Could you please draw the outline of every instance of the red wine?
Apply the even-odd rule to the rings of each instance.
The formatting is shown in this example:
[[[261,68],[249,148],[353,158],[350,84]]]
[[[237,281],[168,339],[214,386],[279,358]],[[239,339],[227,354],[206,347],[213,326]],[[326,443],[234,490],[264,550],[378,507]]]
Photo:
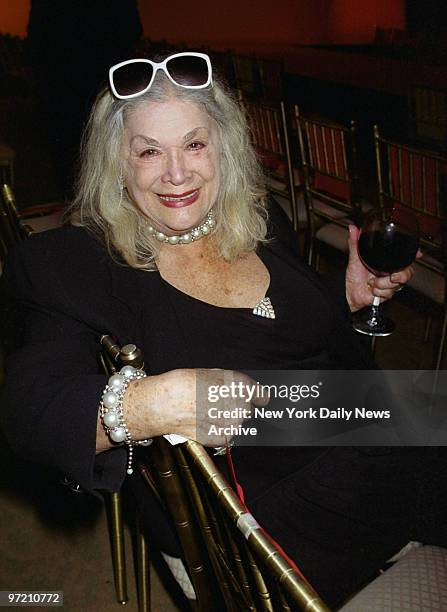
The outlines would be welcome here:
[[[388,225],[388,230],[376,231],[369,233],[362,233],[358,243],[358,249],[360,257],[366,266],[372,271],[376,273],[386,273],[388,274],[399,271],[411,264],[414,261],[419,245],[418,237],[390,230]]]

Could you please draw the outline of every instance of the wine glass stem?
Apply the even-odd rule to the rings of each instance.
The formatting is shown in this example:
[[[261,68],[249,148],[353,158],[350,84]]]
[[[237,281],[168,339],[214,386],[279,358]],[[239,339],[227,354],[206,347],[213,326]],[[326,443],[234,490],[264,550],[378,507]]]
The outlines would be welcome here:
[[[374,327],[378,325],[380,321],[381,317],[380,308],[380,297],[376,296],[375,295],[371,306],[371,310],[370,317],[368,321],[368,324],[372,327]]]

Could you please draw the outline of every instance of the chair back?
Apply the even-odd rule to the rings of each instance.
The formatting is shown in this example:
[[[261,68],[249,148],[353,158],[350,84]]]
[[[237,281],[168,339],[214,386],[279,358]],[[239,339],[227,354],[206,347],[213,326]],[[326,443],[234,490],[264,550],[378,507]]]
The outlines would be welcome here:
[[[290,202],[290,210],[294,229],[298,231],[298,218],[296,206],[295,177],[289,141],[289,133],[285,105],[282,101],[277,105],[268,105],[260,102],[248,101],[242,101],[250,128],[253,146],[266,175],[268,190]]]
[[[374,131],[379,197],[381,206],[392,205],[402,206],[412,210],[418,216],[422,241],[430,246],[439,247],[443,241],[443,232],[447,215],[447,159],[433,152],[408,146],[382,137],[376,124]]]
[[[434,368],[439,370],[443,359],[447,334],[447,172],[447,158],[442,157],[435,152],[408,146],[382,137],[376,124],[374,131],[379,196],[380,206],[395,206],[409,209],[417,216],[419,223],[421,248],[424,252],[423,257],[417,260],[414,265],[415,274],[408,283],[411,288],[443,309],[443,319]]]
[[[304,197],[309,219],[309,239],[308,255],[309,263],[313,262],[314,243],[317,231],[321,225],[328,222],[338,224],[346,227],[348,218],[354,222],[361,213],[356,151],[356,128],[354,120],[348,127],[313,117],[303,116],[300,112],[299,107],[295,105],[295,115],[301,163],[304,177]]]
[[[258,524],[219,470],[204,447],[192,440],[173,446],[164,438],[157,438],[150,447],[144,449],[145,457],[138,462],[138,469],[148,485],[148,494],[154,494],[154,482],[157,496],[171,519],[181,545],[187,570],[196,594],[197,602],[195,609],[203,612],[213,609],[232,611],[249,610],[269,611],[297,609],[315,612],[327,612],[329,610],[291,562]],[[123,352],[108,336],[103,336],[102,343],[105,349],[104,362],[113,371]],[[142,355],[132,348],[131,354],[138,355],[137,367],[142,365]],[[133,363],[128,358],[125,363]]]

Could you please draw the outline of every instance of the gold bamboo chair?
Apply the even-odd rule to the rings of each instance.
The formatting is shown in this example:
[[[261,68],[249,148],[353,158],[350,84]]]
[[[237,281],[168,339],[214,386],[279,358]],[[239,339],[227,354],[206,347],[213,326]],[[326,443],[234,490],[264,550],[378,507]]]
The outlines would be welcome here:
[[[32,233],[32,229],[26,224],[19,214],[11,187],[6,183],[2,185],[0,201],[0,272],[1,272],[3,264],[11,247],[16,243],[24,239]]]
[[[308,216],[307,261],[318,269],[319,259],[317,249],[318,244],[323,243],[344,253],[348,252],[348,239],[347,226],[356,220],[361,212],[361,208],[357,172],[356,145],[356,127],[354,121],[347,127],[317,118],[304,116],[300,112],[299,107],[295,105],[295,116],[300,156],[304,179],[304,199]]]
[[[123,503],[121,491],[115,491],[105,496],[106,508],[110,539],[116,598],[119,603],[125,605],[128,600],[127,577],[125,542],[123,514]],[[112,375],[125,365],[132,365],[139,368],[144,367],[141,352],[132,344],[119,347],[111,336],[103,335],[101,341],[100,362],[103,370],[108,377]],[[137,579],[138,607],[141,612],[150,611],[150,565],[148,545],[137,513],[135,518]]]
[[[447,159],[431,151],[408,146],[382,137],[377,124],[374,128],[374,136],[380,206],[395,206],[409,209],[419,218],[420,242],[424,255],[414,263],[415,274],[408,283],[409,287],[441,309],[442,313],[441,333],[434,363],[435,370],[440,369],[444,354],[447,329],[447,271],[446,267],[447,249],[446,223],[447,217]],[[432,319],[428,316],[424,340],[427,340]]]
[[[138,468],[149,488],[148,494],[156,494],[159,498],[172,522],[183,551],[184,562],[196,595],[195,611],[221,610],[235,612],[246,610],[275,612],[296,609],[312,612],[328,612],[328,608],[275,543],[260,527],[220,472],[202,445],[191,440],[173,447],[165,438],[157,438],[145,452],[146,457],[138,462]],[[127,364],[142,367],[142,354],[131,344],[121,350],[109,336],[102,336],[102,362],[107,372],[115,372],[118,365]],[[111,524],[112,539],[119,540],[121,515],[117,511]],[[147,543],[139,533],[145,549],[139,553],[140,559],[139,565],[148,575]],[[146,598],[140,598],[139,610],[149,610],[148,590],[143,588]],[[148,579],[139,571],[138,583],[148,585]],[[126,571],[121,564],[121,574]]]
[[[14,236],[19,240],[35,232],[39,232],[58,227],[62,224],[62,217],[65,210],[65,205],[58,203],[41,204],[19,208],[12,188],[9,183],[2,183],[2,194],[3,208],[11,226]]]
[[[242,105],[246,113],[251,132],[252,143],[267,177],[267,186],[268,190],[290,204],[290,214],[295,231],[299,230],[299,221],[296,200],[296,189],[299,184],[299,177],[292,161],[287,118],[285,105],[282,101],[275,105],[268,105],[260,102],[250,101],[242,101]]]

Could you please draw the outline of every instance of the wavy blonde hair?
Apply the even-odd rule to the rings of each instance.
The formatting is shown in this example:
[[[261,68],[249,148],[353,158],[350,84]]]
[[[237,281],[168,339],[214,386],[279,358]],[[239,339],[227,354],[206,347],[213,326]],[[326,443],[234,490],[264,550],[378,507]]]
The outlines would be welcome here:
[[[161,244],[147,231],[151,221],[136,207],[122,188],[123,163],[122,154],[122,144],[127,114],[150,101],[162,102],[174,98],[204,106],[207,112],[217,123],[220,138],[219,167],[219,190],[214,208],[216,223],[216,229],[213,236],[218,255],[229,262],[254,249],[258,243],[265,241],[267,215],[265,205],[266,194],[263,175],[250,142],[248,125],[244,115],[230,92],[218,81],[206,89],[193,90],[175,86],[159,71],[149,91],[140,97],[129,100],[117,100],[106,88],[99,93],[86,126],[81,145],[81,160],[76,189],[77,194],[68,213],[68,219],[74,225],[86,227],[100,237],[106,244],[112,257],[117,251],[130,267],[150,270],[156,268],[155,261]]]

